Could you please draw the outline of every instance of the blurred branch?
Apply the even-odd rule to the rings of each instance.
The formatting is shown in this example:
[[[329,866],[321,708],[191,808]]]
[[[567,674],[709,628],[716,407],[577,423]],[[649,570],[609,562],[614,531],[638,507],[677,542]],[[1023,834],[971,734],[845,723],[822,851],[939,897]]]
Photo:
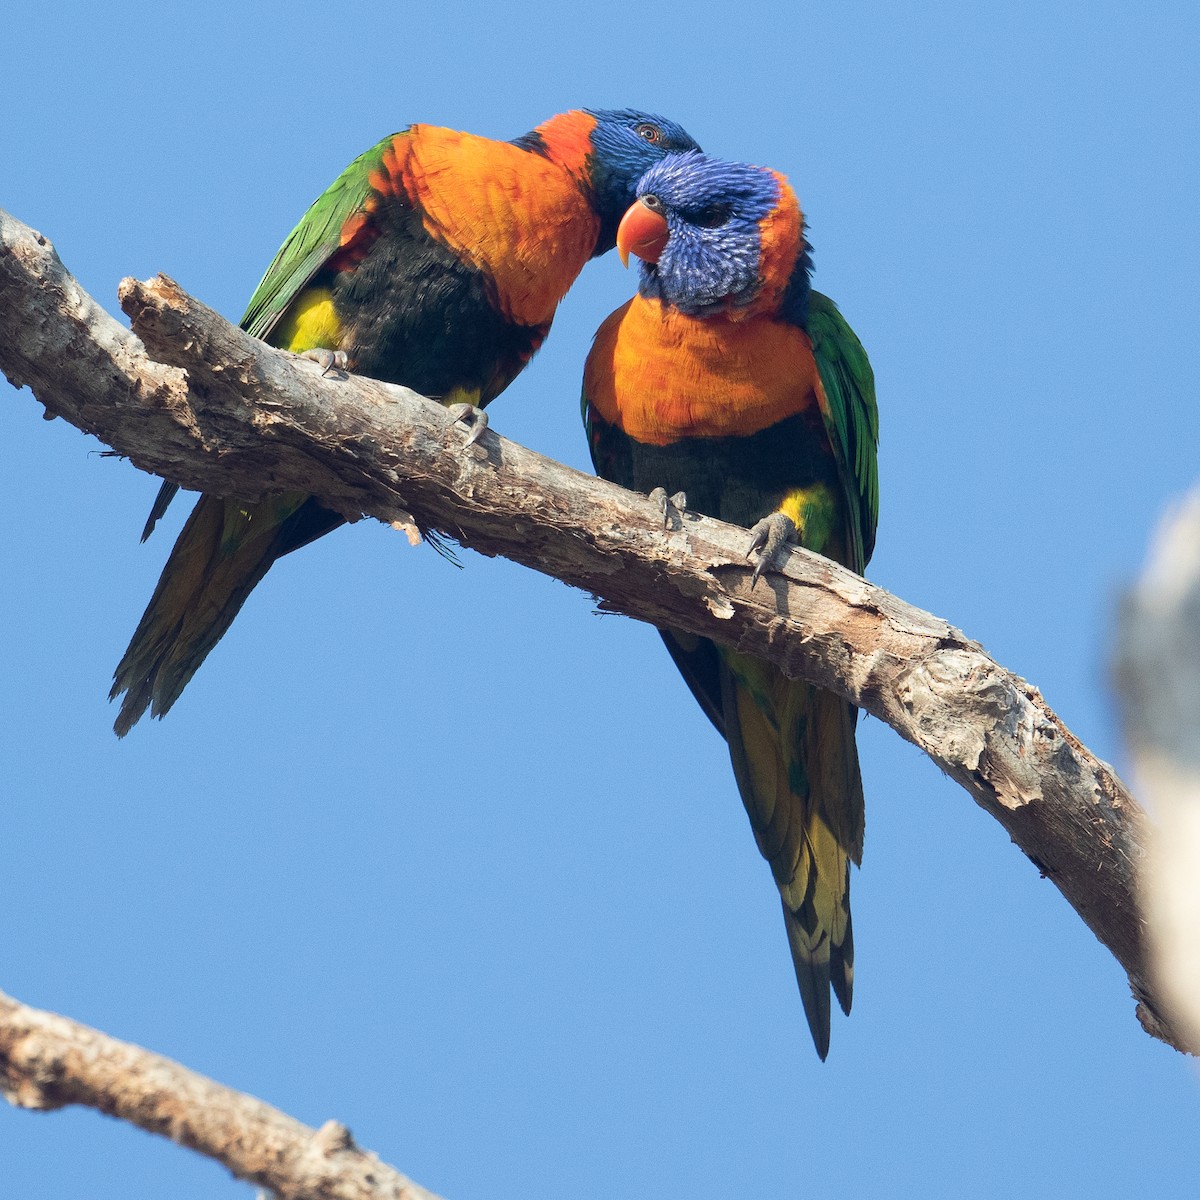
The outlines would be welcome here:
[[[1176,1026],[1192,1046],[1200,1045],[1200,490],[1196,490],[1165,520],[1153,544],[1143,576],[1122,607],[1117,668],[1118,691],[1137,778],[1156,818],[1140,873],[1143,909],[1152,953],[1153,975]]]
[[[171,1061],[55,1014],[26,1007],[0,992],[0,1090],[14,1106],[47,1111],[73,1104],[86,1105],[173,1140],[225,1165],[234,1176],[263,1187],[284,1200],[435,1200],[433,1195],[355,1145],[347,1129],[332,1120],[316,1131],[259,1100],[216,1083]]]
[[[41,236],[4,217],[0,229],[0,366],[14,383],[28,383],[47,410],[96,435],[140,466],[191,488],[253,500],[271,491],[301,490],[351,518],[363,515],[439,530],[486,555],[503,555],[596,595],[603,608],[726,642],[846,697],[922,749],[998,821],[1126,969],[1146,1031],[1181,1049],[1148,977],[1135,897],[1135,868],[1144,844],[1144,814],[1112,770],[1086,750],[1032,686],[1003,668],[960,631],[819,556],[795,548],[781,569],[751,586],[745,530],[686,513],[665,530],[660,511],[646,499],[546,459],[489,432],[471,451],[442,407],[409,391],[358,377],[322,378],[317,367],[248,337],[164,279],[122,282],[118,295],[140,341],[84,296]]]

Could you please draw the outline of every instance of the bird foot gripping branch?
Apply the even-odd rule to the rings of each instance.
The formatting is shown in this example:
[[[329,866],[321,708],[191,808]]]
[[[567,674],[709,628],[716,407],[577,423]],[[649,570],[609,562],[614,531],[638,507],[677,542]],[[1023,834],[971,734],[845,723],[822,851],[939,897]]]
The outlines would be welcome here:
[[[781,553],[789,543],[798,542],[797,527],[789,516],[777,511],[758,521],[751,529],[752,540],[746,552],[747,560],[758,550],[759,556],[751,577],[751,587],[765,570],[774,568]]]
[[[333,371],[343,372],[347,370],[349,361],[348,356],[344,350],[334,350],[322,347],[303,351],[297,356],[303,359],[315,362],[321,367],[321,376],[327,376]]]
[[[470,432],[463,446],[465,451],[477,443],[489,426],[489,419],[485,411],[481,408],[469,403],[459,402],[447,406],[450,426],[462,423],[470,428]]]
[[[682,514],[687,511],[687,497],[685,492],[679,491],[668,497],[666,489],[660,486],[653,489],[648,495],[648,499],[657,505],[663,517],[663,529],[670,528],[672,509],[680,515],[680,524],[682,524]]]

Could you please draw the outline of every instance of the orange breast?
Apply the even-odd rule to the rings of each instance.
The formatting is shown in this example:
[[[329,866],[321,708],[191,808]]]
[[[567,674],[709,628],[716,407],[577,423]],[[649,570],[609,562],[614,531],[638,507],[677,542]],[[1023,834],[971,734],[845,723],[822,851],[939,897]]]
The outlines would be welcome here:
[[[684,437],[748,436],[817,404],[818,374],[808,337],[800,328],[764,317],[743,320],[728,316],[688,317],[640,295],[612,314],[599,329],[585,369],[585,393],[601,417],[641,443],[664,445]]]
[[[506,317],[525,326],[548,325],[558,304],[594,250],[600,224],[576,181],[562,166],[513,145],[437,127],[416,124],[385,158],[384,169],[391,177],[380,190],[391,190],[399,177],[410,201],[422,212],[425,229],[468,262],[484,271],[495,284],[497,305]]]

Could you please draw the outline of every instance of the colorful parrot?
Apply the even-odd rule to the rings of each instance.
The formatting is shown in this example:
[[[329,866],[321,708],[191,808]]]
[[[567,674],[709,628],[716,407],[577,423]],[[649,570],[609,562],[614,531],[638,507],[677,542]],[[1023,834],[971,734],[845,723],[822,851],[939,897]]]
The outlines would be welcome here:
[[[790,539],[862,573],[873,549],[878,510],[877,415],[872,371],[860,342],[828,298],[810,289],[810,254],[798,201],[784,177],[770,170],[687,153],[651,166],[617,232],[618,253],[642,257],[638,294],[601,325],[584,369],[584,416],[597,473],[624,486],[659,496],[667,519],[671,504],[751,528],[750,553],[761,550],[754,579]],[[661,636],[701,707],[728,742],[734,773],[755,837],[779,890],[797,980],[817,1053],[826,1058],[830,1033],[830,987],[847,1014],[852,1000],[853,953],[848,864],[861,862],[865,807],[854,735],[857,710],[849,703],[756,659],[681,631],[664,629]]]
[[[240,325],[270,344],[387,382],[400,383],[446,404],[477,425],[467,443],[483,431],[482,408],[515,378],[543,342],[558,304],[588,259],[613,248],[619,220],[634,198],[638,177],[668,153],[697,149],[692,138],[674,122],[632,110],[582,110],[563,113],[508,143],[418,123],[386,138],[353,161],[311,207],[284,243],[253,295]],[[124,693],[114,730],[124,737],[148,707],[159,718],[167,712],[274,560],[343,524],[343,518],[303,493],[288,493],[253,504],[203,494],[175,544],[154,594],[115,673],[110,700]],[[165,482],[143,533],[144,541],[178,489]]]

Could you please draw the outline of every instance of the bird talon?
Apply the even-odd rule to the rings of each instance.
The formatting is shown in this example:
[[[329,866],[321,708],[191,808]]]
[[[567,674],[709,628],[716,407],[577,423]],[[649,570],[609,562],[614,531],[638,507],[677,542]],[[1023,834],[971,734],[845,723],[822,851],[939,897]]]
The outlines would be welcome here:
[[[300,358],[315,362],[321,367],[320,373],[322,377],[327,376],[333,369],[343,373],[348,368],[348,357],[345,351],[321,347],[304,351],[299,354]]]
[[[672,509],[681,514],[687,510],[687,498],[685,492],[681,491],[669,496],[662,486],[654,488],[647,497],[652,503],[656,504],[663,517],[663,528],[669,528],[671,523],[670,516]]]
[[[751,540],[745,556],[748,560],[756,551],[760,551],[759,557],[751,576],[751,587],[757,582],[763,571],[775,567],[775,561],[788,542],[797,540],[797,526],[785,513],[775,512],[756,523],[750,530]]]
[[[463,447],[468,449],[477,443],[489,426],[489,420],[483,409],[465,402],[447,406],[451,425],[461,423],[472,427]]]

